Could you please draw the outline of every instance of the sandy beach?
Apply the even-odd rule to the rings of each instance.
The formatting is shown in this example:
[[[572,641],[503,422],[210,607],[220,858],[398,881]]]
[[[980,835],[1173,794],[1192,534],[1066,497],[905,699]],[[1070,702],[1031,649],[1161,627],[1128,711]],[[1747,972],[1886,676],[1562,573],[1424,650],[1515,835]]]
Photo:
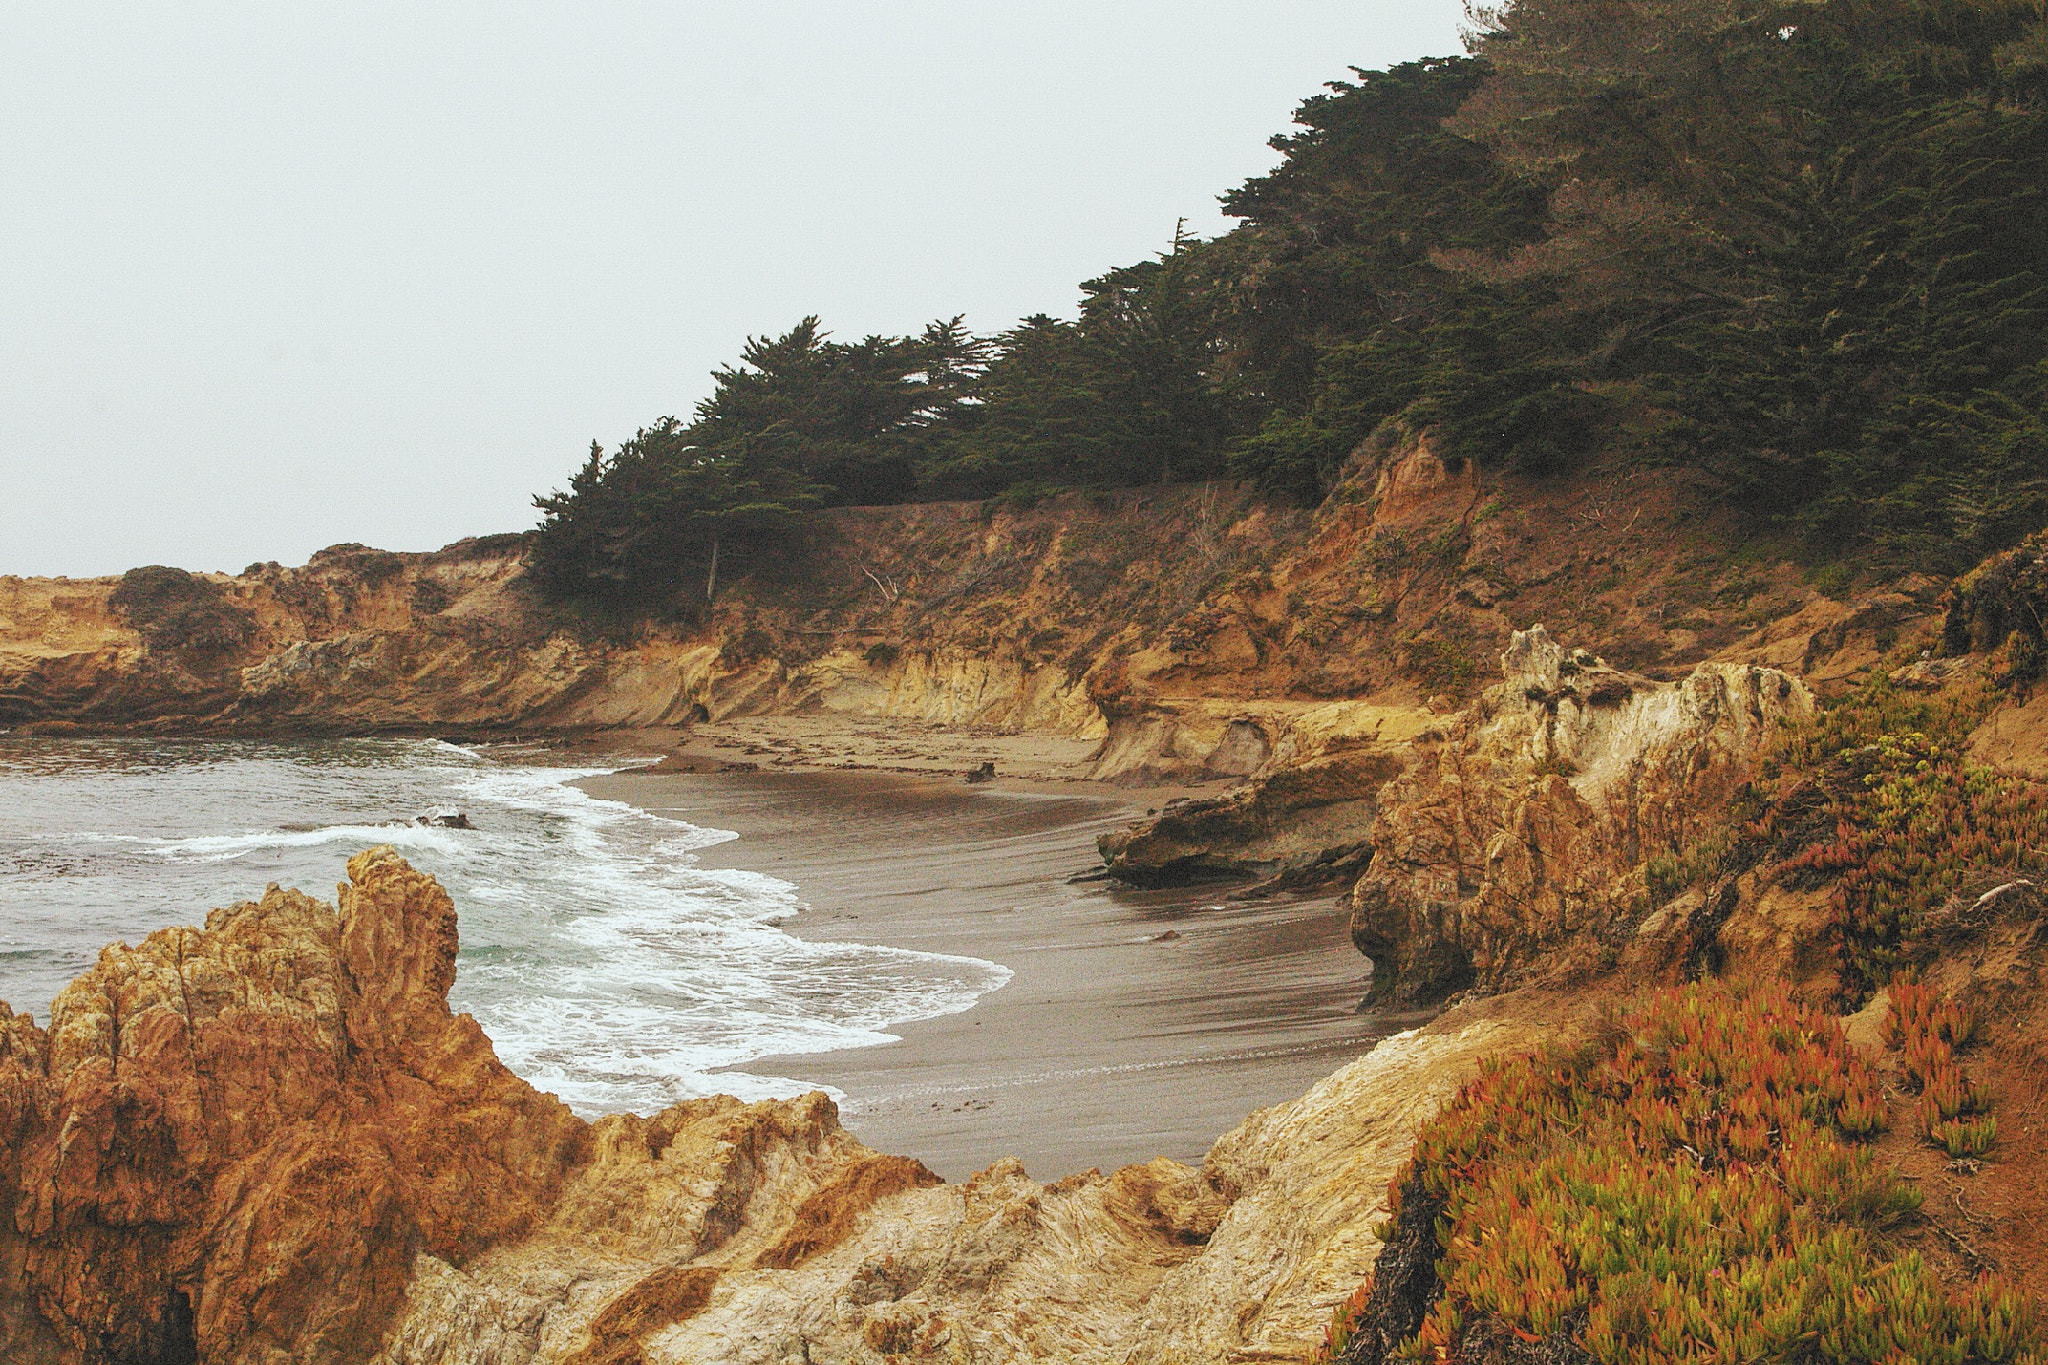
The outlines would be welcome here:
[[[976,956],[1008,966],[1015,978],[965,1013],[898,1026],[901,1041],[886,1046],[753,1062],[747,1070],[813,1081],[843,1091],[846,1123],[877,1149],[917,1156],[950,1179],[962,1178],[1005,1156],[1019,1156],[1037,1178],[1167,1156],[1191,1162],[1253,1109],[1294,1097],[1401,1024],[1355,1013],[1369,969],[1349,943],[1344,912],[1330,898],[1229,902],[1226,886],[1143,892],[1067,880],[1096,864],[1095,836],[1142,814],[1160,795],[1036,777],[970,785],[956,775],[787,770],[613,775],[584,782],[590,792],[702,825],[738,831],[741,838],[701,853],[705,864],[763,871],[795,883],[808,909],[785,927],[798,935]]]

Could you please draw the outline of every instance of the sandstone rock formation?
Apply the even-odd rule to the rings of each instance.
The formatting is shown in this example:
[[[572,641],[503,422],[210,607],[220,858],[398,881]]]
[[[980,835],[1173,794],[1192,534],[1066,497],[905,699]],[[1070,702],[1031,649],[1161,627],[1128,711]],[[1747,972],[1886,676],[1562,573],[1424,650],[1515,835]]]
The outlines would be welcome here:
[[[1701,842],[1726,824],[1726,806],[1781,725],[1811,713],[1813,701],[1802,683],[1774,669],[1704,663],[1679,683],[1659,683],[1614,669],[1586,651],[1566,651],[1540,626],[1516,633],[1501,660],[1506,677],[1432,742],[1417,746],[1413,767],[1383,791],[1371,837],[1371,864],[1352,893],[1353,940],[1374,962],[1374,1000],[1387,1005],[1423,1005],[1470,986],[1496,990],[1512,982],[1584,974],[1619,963],[1653,910],[1648,868],[1660,857],[1676,869],[1709,851]]]
[[[1532,1028],[1511,1017],[1476,1017],[1387,1041],[1295,1102],[1257,1113],[1218,1143],[1200,1170],[1165,1160],[1041,1184],[1007,1161],[958,1186],[899,1177],[874,1184],[882,1203],[865,1197],[878,1161],[838,1133],[820,1096],[793,1106],[729,1106],[726,1123],[762,1125],[764,1113],[809,1114],[751,1147],[758,1155],[738,1164],[701,1139],[643,1145],[639,1120],[604,1120],[600,1159],[570,1183],[555,1216],[532,1237],[491,1251],[462,1269],[425,1257],[381,1365],[440,1365],[615,1360],[781,1365],[800,1361],[1229,1362],[1299,1359],[1372,1262],[1387,1179],[1407,1153],[1413,1129],[1472,1073],[1478,1053],[1529,1045]],[[702,1208],[722,1205],[730,1219],[722,1239],[701,1237]]]
[[[1410,437],[1361,450],[1332,499],[1310,514],[1219,485],[1064,498],[1029,509],[953,503],[820,513],[803,553],[741,577],[714,604],[621,628],[542,600],[524,580],[521,541],[503,536],[419,556],[334,546],[298,569],[256,564],[235,577],[160,571],[156,581],[0,579],[0,726],[262,733],[466,733],[685,725],[692,716],[819,714],[1058,735],[1099,745],[1086,775],[1120,781],[1236,778],[1272,769],[1316,707],[1329,703],[1452,709],[1484,685],[1482,661],[1507,641],[1513,621],[1545,620],[1564,638],[1594,641],[1623,664],[1668,677],[1711,657],[1763,659],[1834,681],[1876,662],[1880,648],[1932,618],[1934,585],[1884,585],[1851,604],[1821,594],[1792,565],[1737,562],[1718,541],[1713,511],[1671,478],[1516,480],[1440,460],[1425,439]]]
[[[1404,768],[1413,741],[1439,721],[1427,708],[1331,703],[1269,718],[1255,709],[1235,722],[1248,728],[1259,723],[1276,736],[1249,780],[1221,797],[1174,802],[1159,816],[1101,837],[1099,847],[1110,875],[1137,885],[1165,885],[1216,877],[1267,876],[1270,884],[1317,884],[1356,877],[1382,786]]]
[[[1245,1361],[1298,1356],[1371,1261],[1383,1187],[1417,1124],[1469,1074],[1479,1052],[1524,1045],[1533,1032],[1509,1013],[1473,1013],[1385,1043],[1293,1103],[1255,1114],[1197,1169],[1163,1161],[1039,1185],[1008,1161],[959,1186],[944,1186],[916,1161],[874,1154],[845,1132],[825,1096],[749,1105],[720,1098],[586,1124],[503,1069],[473,1021],[446,1008],[457,940],[453,905],[435,882],[381,848],[354,858],[335,909],[286,889],[212,914],[205,929],[165,929],[134,948],[115,946],[58,999],[47,1031],[0,1007],[0,1354],[13,1365],[239,1365],[379,1361],[383,1365],[941,1359],[989,1361]]]
[[[0,1011],[0,1130],[8,1133],[0,1259],[10,1273],[0,1303],[0,1355],[17,1362],[358,1361],[377,1349],[401,1300],[416,1254],[462,1258],[535,1225],[587,1141],[583,1126],[561,1105],[508,1073],[472,1020],[447,1010],[456,939],[454,910],[442,890],[384,849],[354,859],[336,909],[274,886],[261,901],[213,912],[205,929],[164,929],[136,948],[116,946],[56,1000],[47,1032]]]

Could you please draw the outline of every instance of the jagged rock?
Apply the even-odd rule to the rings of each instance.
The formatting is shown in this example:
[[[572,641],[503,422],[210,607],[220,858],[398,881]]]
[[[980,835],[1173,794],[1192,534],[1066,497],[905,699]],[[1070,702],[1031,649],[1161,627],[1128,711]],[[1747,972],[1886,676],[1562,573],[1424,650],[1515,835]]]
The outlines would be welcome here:
[[[1391,752],[1367,751],[1285,769],[1245,785],[1221,798],[1186,801],[1134,826],[1102,835],[1097,844],[1111,876],[1134,885],[1159,886],[1261,874],[1272,876],[1338,862],[1354,854],[1372,820],[1380,788],[1401,769],[1400,759]]]
[[[56,1000],[47,1034],[14,1019],[0,1061],[0,1126],[13,1129],[0,1260],[18,1269],[1,1313],[11,1362],[173,1361],[356,1361],[375,1351],[399,1305],[415,1254],[460,1258],[530,1228],[546,1208],[583,1142],[583,1126],[555,1099],[537,1093],[500,1065],[474,1021],[447,1010],[456,941],[454,909],[438,885],[383,848],[353,859],[336,909],[273,886],[263,900],[213,912],[205,929],[164,929],[133,949],[117,945]]]
[[[1472,1074],[1480,1051],[1529,1045],[1533,1032],[1507,1019],[1477,1019],[1385,1042],[1296,1101],[1259,1112],[1219,1141],[1200,1170],[1165,1160],[1046,1183],[1031,1181],[1016,1162],[1001,1162],[964,1184],[909,1190],[863,1218],[856,1236],[790,1271],[753,1268],[732,1257],[702,1308],[645,1335],[636,1346],[647,1365],[779,1365],[808,1358],[878,1365],[894,1356],[1016,1365],[1031,1361],[1083,1365],[1198,1365],[1300,1359],[1319,1338],[1333,1306],[1354,1289],[1373,1263],[1387,1180],[1408,1152],[1414,1129]],[[407,1365],[441,1365],[463,1357],[409,1356]],[[557,1360],[545,1343],[536,1360]]]
[[[1528,1044],[1529,1024],[1478,1016],[1387,1041],[1295,1102],[1254,1114],[1196,1169],[1167,1160],[1040,1184],[1006,1161],[961,1186],[945,1186],[916,1161],[874,1154],[843,1130],[826,1096],[748,1104],[721,1097],[585,1124],[502,1068],[474,1022],[447,1010],[457,936],[453,908],[436,882],[381,848],[354,858],[336,910],[290,890],[213,913],[205,929],[165,929],[134,949],[117,945],[60,997],[47,1032],[0,1007],[0,1354],[11,1365],[297,1365],[525,1365],[832,1360],[869,1362],[910,1350],[988,1362],[1230,1362],[1298,1357],[1372,1263],[1383,1188],[1420,1122],[1472,1072],[1480,1052]]]
[[[413,823],[425,827],[464,830],[474,830],[475,826],[466,812],[454,810],[434,810],[416,816]]]
[[[1431,1003],[1468,987],[1494,989],[1541,974],[1564,975],[1612,963],[1627,948],[1647,909],[1641,867],[1654,854],[1681,854],[1724,818],[1725,805],[1781,724],[1811,714],[1812,700],[1800,682],[1773,669],[1705,663],[1679,683],[1659,683],[1609,668],[1594,655],[1563,649],[1539,626],[1516,633],[1501,659],[1505,679],[1453,725],[1444,744],[1417,747],[1415,765],[1385,790],[1372,832],[1373,862],[1352,893],[1352,937],[1374,963],[1374,1003],[1407,1006]]]

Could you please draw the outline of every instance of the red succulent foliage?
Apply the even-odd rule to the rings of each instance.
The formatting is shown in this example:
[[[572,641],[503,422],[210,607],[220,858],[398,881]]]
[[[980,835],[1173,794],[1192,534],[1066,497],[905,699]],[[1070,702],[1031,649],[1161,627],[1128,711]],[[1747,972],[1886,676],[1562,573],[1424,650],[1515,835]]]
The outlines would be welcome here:
[[[1623,1022],[1619,1039],[1598,1049],[1491,1062],[1419,1136],[1412,1159],[1394,1182],[1392,1238],[1406,1200],[1436,1217],[1437,1293],[1420,1325],[1394,1352],[1411,1360],[1477,1359],[1474,1343],[1512,1339],[1549,1356],[1643,1365],[1714,1361],[2033,1361],[2040,1346],[2029,1302],[1994,1276],[1955,1291],[1915,1254],[1891,1255],[1877,1233],[1918,1208],[1918,1194],[1877,1164],[1868,1142],[1885,1124],[1879,1080],[1847,1043],[1835,1018],[1775,988],[1747,992],[1707,983],[1664,993]],[[1950,1049],[1971,1030],[1966,1013],[1909,991],[1896,1010],[1900,1038],[1933,1037]],[[1333,1322],[1325,1361],[1352,1360],[1364,1291]],[[1949,1081],[1931,1069],[1928,1094]]]

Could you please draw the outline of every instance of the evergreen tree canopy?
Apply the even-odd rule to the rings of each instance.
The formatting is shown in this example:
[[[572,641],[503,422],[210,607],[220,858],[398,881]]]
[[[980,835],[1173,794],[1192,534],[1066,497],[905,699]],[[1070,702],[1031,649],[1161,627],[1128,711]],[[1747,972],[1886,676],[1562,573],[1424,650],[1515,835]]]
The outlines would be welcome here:
[[[1239,226],[1213,241],[1174,235],[1166,251],[1085,283],[1073,321],[1038,315],[985,339],[951,318],[915,336],[835,342],[809,317],[781,337],[750,339],[686,426],[668,420],[588,462],[566,491],[544,499],[537,565],[558,591],[651,590],[725,542],[730,553],[785,531],[811,506],[1235,476],[1304,501],[1321,497],[1360,442],[1386,420],[1432,431],[1446,454],[1540,475],[1593,458],[1680,463],[1704,473],[1754,518],[1804,536],[1815,551],[1953,569],[2048,520],[2048,0],[1515,0],[1477,12],[1471,54],[1358,72],[1302,104],[1275,169],[1224,195]]]

